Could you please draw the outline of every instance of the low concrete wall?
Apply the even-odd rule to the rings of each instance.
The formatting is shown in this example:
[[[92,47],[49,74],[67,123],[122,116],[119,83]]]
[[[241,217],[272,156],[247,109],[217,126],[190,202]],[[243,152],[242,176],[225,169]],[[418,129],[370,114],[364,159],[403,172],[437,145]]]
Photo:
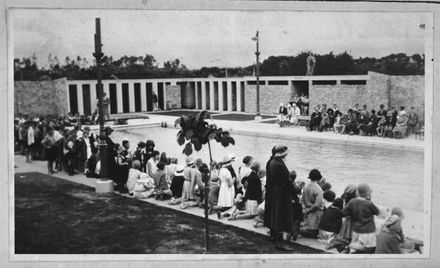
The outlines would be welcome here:
[[[14,113],[23,113],[33,115],[64,114],[69,113],[69,106],[67,92],[67,78],[63,78],[52,81],[14,81]]]
[[[396,106],[397,110],[399,106],[403,105],[408,112],[411,107],[415,107],[416,112],[422,120],[424,117],[424,111],[425,107],[424,102],[425,95],[424,82],[424,76],[390,76],[391,83],[390,94],[391,97],[390,102],[391,106]]]

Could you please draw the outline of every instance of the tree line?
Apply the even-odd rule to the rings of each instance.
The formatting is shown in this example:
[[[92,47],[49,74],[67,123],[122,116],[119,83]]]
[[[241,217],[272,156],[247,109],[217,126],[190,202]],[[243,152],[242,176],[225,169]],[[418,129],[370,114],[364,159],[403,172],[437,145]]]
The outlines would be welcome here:
[[[424,69],[425,55],[416,54],[412,55],[407,55],[403,53],[393,54],[380,58],[362,57],[355,59],[347,52],[336,54],[332,52],[321,55],[305,51],[293,56],[271,56],[260,63],[260,76],[305,75],[307,70],[306,59],[311,54],[317,59],[313,75],[348,75],[365,74],[370,71],[391,75],[424,75]],[[190,69],[178,59],[165,61],[160,67],[153,55],[147,54],[143,56],[124,56],[116,60],[111,56],[103,56],[102,61],[102,79],[129,79],[152,78],[219,77],[235,77],[250,76],[255,74],[255,65],[231,68],[205,67],[198,69]],[[96,79],[96,65],[94,61],[91,65],[85,58],[79,56],[73,58],[67,57],[61,62],[56,56],[48,55],[48,67],[39,67],[36,62],[38,57],[34,56],[14,59],[14,80],[32,81],[57,79],[64,77],[70,80],[89,80]]]

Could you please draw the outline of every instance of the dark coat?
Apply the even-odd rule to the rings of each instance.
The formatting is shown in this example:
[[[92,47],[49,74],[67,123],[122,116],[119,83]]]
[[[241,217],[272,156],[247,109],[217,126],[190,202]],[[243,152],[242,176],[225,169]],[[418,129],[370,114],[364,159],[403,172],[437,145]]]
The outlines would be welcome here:
[[[283,160],[279,158],[274,158],[270,164],[270,172],[272,177],[273,183],[272,200],[271,223],[272,229],[276,232],[291,232],[293,225],[293,214],[292,205],[293,187],[288,168],[286,166]]]
[[[262,192],[261,181],[258,175],[253,171],[252,171],[249,176],[245,177],[241,181],[243,185],[247,182],[248,184],[247,191],[246,189],[245,195],[245,199],[248,200],[255,200],[259,203],[263,202],[262,201]]]
[[[270,164],[273,159],[272,156],[268,161],[266,165],[266,172],[265,197],[265,201],[264,222],[264,226],[270,228],[271,230],[271,220],[272,202],[273,182],[273,181],[270,170]]]

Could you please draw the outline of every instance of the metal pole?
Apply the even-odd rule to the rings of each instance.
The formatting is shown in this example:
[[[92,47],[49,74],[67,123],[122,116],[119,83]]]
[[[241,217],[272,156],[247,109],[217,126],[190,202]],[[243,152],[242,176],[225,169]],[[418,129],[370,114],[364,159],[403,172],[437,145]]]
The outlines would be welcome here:
[[[260,56],[259,47],[259,33],[257,30],[256,36],[257,40],[256,41],[256,54],[255,52],[256,58],[256,99],[256,116],[259,117],[260,115],[260,100],[259,75],[259,54]]]
[[[209,185],[208,181],[205,181],[204,201],[205,213],[205,242],[206,252],[209,252],[210,247],[209,244],[209,227],[208,208],[208,201],[209,189]],[[212,167],[212,157],[210,143],[208,138],[208,144],[210,159],[210,167],[209,180],[211,179]]]
[[[104,179],[108,177],[108,172],[107,149],[107,145],[106,140],[107,136],[104,130],[104,115],[103,94],[103,90],[101,68],[101,58],[103,57],[101,39],[100,18],[95,18],[95,34],[94,38],[95,42],[95,53],[92,54],[96,59],[97,82],[98,92],[98,100],[99,117],[100,131],[99,142],[98,146],[100,150],[101,163],[101,167],[100,178]]]

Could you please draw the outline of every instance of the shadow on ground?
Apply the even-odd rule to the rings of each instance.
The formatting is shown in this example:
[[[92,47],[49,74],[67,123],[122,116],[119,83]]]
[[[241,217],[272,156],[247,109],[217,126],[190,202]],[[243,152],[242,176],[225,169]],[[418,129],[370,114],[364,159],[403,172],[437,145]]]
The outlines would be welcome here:
[[[157,206],[148,203],[114,194],[104,195],[97,195],[93,188],[38,173],[15,174],[15,254],[144,254],[195,254],[204,253],[204,219],[199,217]],[[234,254],[251,254],[278,253],[266,236],[238,228],[211,221],[210,225],[211,253]],[[318,250],[297,244],[293,244],[294,253],[324,253]]]

